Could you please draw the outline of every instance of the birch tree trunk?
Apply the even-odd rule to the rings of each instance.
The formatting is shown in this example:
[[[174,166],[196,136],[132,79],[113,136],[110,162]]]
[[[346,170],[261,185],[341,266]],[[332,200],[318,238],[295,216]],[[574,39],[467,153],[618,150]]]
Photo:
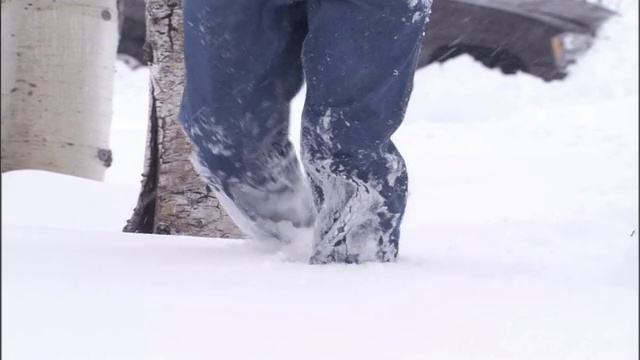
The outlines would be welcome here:
[[[228,238],[242,235],[231,219],[224,211],[215,197],[194,170],[190,162],[191,146],[178,121],[178,115],[184,83],[182,1],[170,0],[147,0],[146,41],[145,48],[150,71],[150,107],[146,157],[141,191],[136,208],[124,231],[133,232],[219,237]]]
[[[1,0],[2,49],[1,70],[1,144],[2,150],[1,171],[24,169],[39,169],[99,180],[103,179],[106,168],[110,166],[112,158],[109,146],[116,50],[118,42],[116,0]]]

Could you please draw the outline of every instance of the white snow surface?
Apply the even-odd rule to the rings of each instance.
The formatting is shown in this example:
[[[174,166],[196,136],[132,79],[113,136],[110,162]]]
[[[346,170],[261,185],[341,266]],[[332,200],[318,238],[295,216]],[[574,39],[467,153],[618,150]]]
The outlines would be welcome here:
[[[118,63],[112,138],[114,163],[103,183],[38,171],[2,173],[2,357],[6,359],[117,359],[342,359],[445,360],[459,359],[632,360],[638,356],[638,1],[627,0],[619,4],[621,15],[606,23],[594,47],[573,67],[567,80],[548,84],[525,74],[508,76],[486,69],[467,56],[419,70],[405,124],[393,138],[406,158],[410,175],[410,198],[402,235],[399,262],[392,264],[310,266],[303,252],[259,248],[246,241],[172,236],[120,233],[135,204],[144,154],[148,83],[147,69],[133,71]],[[303,97],[301,93],[293,102],[292,131],[297,142]]]

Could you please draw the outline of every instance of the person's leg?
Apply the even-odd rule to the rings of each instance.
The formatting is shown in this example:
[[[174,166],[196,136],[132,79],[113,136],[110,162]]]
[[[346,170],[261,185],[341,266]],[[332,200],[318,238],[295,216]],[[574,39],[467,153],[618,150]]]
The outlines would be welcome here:
[[[288,134],[290,101],[301,88],[303,77],[300,56],[302,44],[307,31],[304,4],[290,0],[186,0],[184,4],[184,23],[185,87],[180,117],[183,128],[193,144],[196,168],[206,179],[225,209],[243,231],[252,238],[290,240],[282,229],[288,227],[312,227],[315,215],[315,210]]]
[[[309,4],[309,31],[303,49],[303,62],[307,85],[307,97],[303,116],[302,137],[302,152],[303,163],[313,184],[318,213],[311,263],[345,262],[356,263],[371,261],[387,262],[396,260],[401,222],[406,204],[408,180],[404,161],[390,138],[402,122],[410,95],[425,23],[430,11],[430,0],[311,0]]]

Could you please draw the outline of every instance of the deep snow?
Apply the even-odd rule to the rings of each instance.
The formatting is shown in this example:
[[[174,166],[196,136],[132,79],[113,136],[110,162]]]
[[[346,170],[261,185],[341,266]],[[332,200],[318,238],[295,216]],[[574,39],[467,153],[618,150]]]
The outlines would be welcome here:
[[[257,249],[245,241],[127,234],[119,233],[135,204],[143,159],[147,106],[147,70],[131,71],[119,62],[115,92],[112,144],[115,161],[105,184],[33,170],[2,174],[2,356],[8,359],[520,359],[638,359],[638,2],[627,0],[620,4],[621,16],[607,23],[593,49],[573,68],[566,82],[545,83],[528,75],[505,76],[486,69],[466,56],[419,71],[405,124],[393,137],[407,160],[410,173],[410,196],[398,264],[308,266],[298,252]],[[303,95],[293,101],[292,132],[297,135]]]

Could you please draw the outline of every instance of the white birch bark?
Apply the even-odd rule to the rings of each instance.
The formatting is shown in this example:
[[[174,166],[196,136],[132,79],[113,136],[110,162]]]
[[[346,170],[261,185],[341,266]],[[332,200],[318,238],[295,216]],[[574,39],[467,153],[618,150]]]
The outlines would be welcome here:
[[[112,160],[109,144],[116,51],[118,38],[116,0],[2,0],[2,13],[1,17],[2,37],[1,82],[2,172],[19,169],[40,169],[92,179],[101,180]]]
[[[145,46],[150,69],[150,108],[146,158],[141,191],[137,207],[124,230],[128,232],[135,232],[217,237],[240,237],[241,233],[199,176],[194,170],[190,161],[191,147],[179,123],[178,116],[184,83],[182,1],[170,0],[147,0],[147,42]]]

